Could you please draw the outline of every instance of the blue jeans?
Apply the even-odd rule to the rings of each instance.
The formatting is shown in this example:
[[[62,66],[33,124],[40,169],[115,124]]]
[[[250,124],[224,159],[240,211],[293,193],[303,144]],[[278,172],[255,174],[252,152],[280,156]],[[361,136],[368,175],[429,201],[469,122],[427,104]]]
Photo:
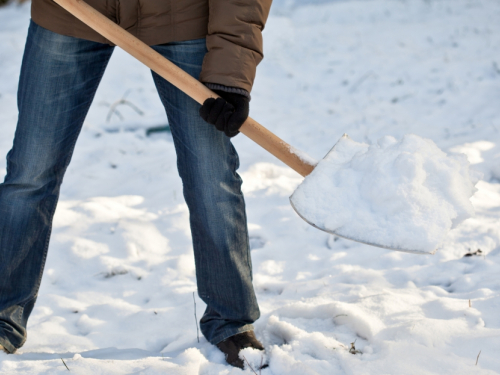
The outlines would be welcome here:
[[[72,155],[78,135],[113,50],[111,46],[56,34],[31,22],[22,64],[18,95],[19,117],[13,145],[7,156],[7,174],[0,188],[0,344],[12,353],[26,341],[27,321],[36,301],[48,248],[52,222],[63,177]],[[201,119],[198,113],[200,105],[153,72],[154,81],[168,116],[178,160],[177,165],[183,184],[183,193],[189,209],[199,297],[208,305],[200,324],[202,332],[209,342],[215,344],[235,334],[253,329],[252,324],[260,315],[252,283],[252,273],[244,198],[241,191],[241,179],[236,171],[239,165],[238,156],[228,137]],[[206,50],[205,39],[159,45],[152,48],[198,79]]]

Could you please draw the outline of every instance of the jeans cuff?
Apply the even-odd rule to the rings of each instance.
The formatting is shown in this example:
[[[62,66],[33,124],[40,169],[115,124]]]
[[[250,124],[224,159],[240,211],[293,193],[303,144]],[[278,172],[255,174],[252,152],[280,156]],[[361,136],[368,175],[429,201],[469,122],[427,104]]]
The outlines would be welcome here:
[[[17,348],[16,348],[8,341],[4,338],[0,336],[0,345],[4,347],[10,354],[14,354],[16,352]]]
[[[227,329],[223,330],[220,334],[214,337],[211,341],[211,342],[214,346],[230,337],[240,333],[246,332],[254,330],[254,328],[252,324],[247,324],[243,326],[238,328]]]

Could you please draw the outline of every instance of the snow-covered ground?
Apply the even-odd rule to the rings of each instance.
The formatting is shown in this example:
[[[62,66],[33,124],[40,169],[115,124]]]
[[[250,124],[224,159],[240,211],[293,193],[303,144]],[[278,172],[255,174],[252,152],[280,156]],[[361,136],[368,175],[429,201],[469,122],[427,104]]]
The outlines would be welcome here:
[[[332,237],[309,226],[294,213],[287,200],[302,178],[243,136],[236,137],[249,216],[255,284],[262,313],[255,330],[266,346],[270,365],[262,374],[500,374],[500,83],[500,0],[444,0],[298,1],[277,0],[265,31],[265,59],[259,68],[252,103],[252,116],[291,144],[320,160],[345,132],[356,141],[373,143],[386,134],[399,138],[410,132],[431,139],[444,151],[465,153],[475,169],[485,174],[472,200],[477,214],[450,233],[443,247],[434,255],[427,256],[393,252]],[[164,133],[147,137],[144,129],[167,123],[148,70],[117,49],[110,64],[82,132],[63,187],[40,296],[29,323],[29,339],[18,355],[0,355],[0,374],[66,374],[62,358],[73,374],[238,374],[242,371],[225,365],[222,354],[202,337],[197,341],[193,297],[196,288],[187,209],[183,201],[171,137]],[[29,14],[29,4],[21,6],[11,5],[0,9],[0,156],[10,149],[16,122],[16,88]],[[143,116],[127,105],[119,105],[106,121],[112,105],[124,97],[140,109]],[[196,295],[197,317],[201,316],[205,306]],[[5,157],[0,157],[0,178],[5,174]],[[463,256],[480,249],[480,256]],[[351,342],[360,353],[350,354]]]

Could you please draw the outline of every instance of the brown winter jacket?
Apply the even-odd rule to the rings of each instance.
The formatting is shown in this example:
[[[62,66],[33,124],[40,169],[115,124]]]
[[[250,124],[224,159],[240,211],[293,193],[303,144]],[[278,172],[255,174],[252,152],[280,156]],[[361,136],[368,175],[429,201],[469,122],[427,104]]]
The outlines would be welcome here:
[[[206,38],[208,52],[205,57],[200,78],[202,82],[240,88],[250,92],[255,78],[256,67],[263,57],[262,31],[267,19],[272,0],[86,0],[87,3],[149,45],[165,44],[169,42]],[[32,0],[32,20],[40,26],[57,33],[103,43],[110,42],[75,18],[51,0]]]

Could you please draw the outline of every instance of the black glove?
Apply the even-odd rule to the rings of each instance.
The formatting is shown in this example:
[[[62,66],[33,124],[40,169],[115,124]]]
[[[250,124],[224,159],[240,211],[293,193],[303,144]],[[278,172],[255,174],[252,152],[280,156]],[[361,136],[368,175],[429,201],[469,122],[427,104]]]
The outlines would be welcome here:
[[[200,116],[207,122],[215,126],[217,130],[222,131],[229,137],[233,137],[238,134],[240,128],[247,118],[249,114],[249,98],[243,95],[217,90],[212,90],[220,96],[218,99],[210,98],[205,101],[199,111]]]

